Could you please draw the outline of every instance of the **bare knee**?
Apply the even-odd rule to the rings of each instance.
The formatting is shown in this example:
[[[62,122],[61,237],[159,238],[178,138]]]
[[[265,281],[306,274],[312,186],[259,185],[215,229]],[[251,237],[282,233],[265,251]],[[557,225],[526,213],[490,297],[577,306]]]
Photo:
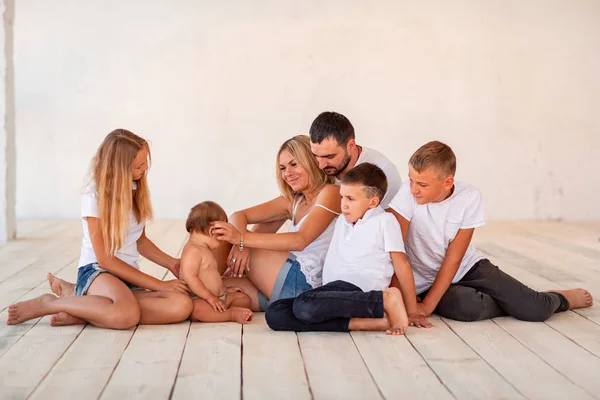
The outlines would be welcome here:
[[[168,292],[167,296],[169,307],[166,311],[169,317],[169,323],[174,323],[183,321],[189,317],[193,310],[193,302],[189,296],[182,293],[176,292]]]
[[[121,304],[117,303],[113,305],[111,312],[109,312],[108,319],[106,322],[107,326],[113,329],[120,329],[124,330],[129,329],[137,325],[140,321],[141,313],[139,305],[135,302],[128,302],[125,304]]]

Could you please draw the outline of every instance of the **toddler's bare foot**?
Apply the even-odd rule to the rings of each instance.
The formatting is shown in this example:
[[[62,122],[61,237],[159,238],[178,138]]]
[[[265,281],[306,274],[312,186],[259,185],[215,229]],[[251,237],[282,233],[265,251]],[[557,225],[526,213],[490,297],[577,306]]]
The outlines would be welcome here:
[[[53,314],[50,320],[50,326],[65,326],[72,325],[85,324],[88,322],[81,319],[73,316],[64,312],[59,313],[54,315]]]
[[[560,290],[553,290],[550,292],[556,292],[562,294],[566,298],[569,303],[569,309],[573,309],[584,308],[592,306],[593,302],[593,298],[591,294],[585,289],[577,288],[578,289]]]
[[[386,331],[387,334],[394,335],[400,335],[405,333],[408,327],[408,318],[401,293],[396,287],[392,287],[385,290],[383,294],[384,311],[388,316],[390,323],[389,327]]]
[[[58,278],[52,274],[48,272],[47,278],[53,293],[60,297],[72,296],[74,293],[75,285],[62,279]]]
[[[231,321],[233,322],[237,322],[241,324],[245,324],[251,320],[253,316],[253,314],[251,310],[246,308],[238,307],[230,307],[229,309],[231,312]]]
[[[22,323],[29,320],[49,314],[49,304],[56,300],[58,298],[51,294],[44,294],[34,299],[10,305],[8,311],[8,317],[6,323],[8,325],[14,325]]]

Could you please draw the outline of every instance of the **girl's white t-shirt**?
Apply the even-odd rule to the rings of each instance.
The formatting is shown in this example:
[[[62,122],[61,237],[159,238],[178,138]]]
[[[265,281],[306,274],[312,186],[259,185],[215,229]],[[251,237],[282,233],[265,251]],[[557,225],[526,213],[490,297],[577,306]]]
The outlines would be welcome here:
[[[93,249],[88,229],[87,217],[99,217],[97,193],[96,192],[96,185],[93,181],[84,191],[82,195],[81,215],[83,228],[83,235],[80,255],[79,266],[80,267],[97,262],[97,258]],[[128,223],[126,228],[125,239],[122,247],[116,251],[115,256],[132,267],[139,269],[138,261],[139,257],[139,253],[137,247],[137,241],[142,235],[145,225],[145,221],[138,223],[132,211],[128,218]],[[136,182],[133,182],[132,190],[136,190]]]

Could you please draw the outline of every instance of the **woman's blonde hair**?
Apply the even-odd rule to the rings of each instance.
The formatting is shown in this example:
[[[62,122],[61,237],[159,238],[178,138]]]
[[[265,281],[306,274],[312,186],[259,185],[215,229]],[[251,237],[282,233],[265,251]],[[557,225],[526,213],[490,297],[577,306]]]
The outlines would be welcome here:
[[[286,141],[281,145],[277,153],[276,162],[277,183],[283,196],[292,201],[297,193],[286,183],[282,176],[279,166],[279,157],[282,151],[287,150],[300,166],[308,172],[310,185],[309,192],[314,190],[318,191],[324,187],[327,183],[333,183],[333,178],[326,175],[324,171],[320,169],[317,161],[310,148],[310,138],[306,135],[297,135]]]
[[[91,165],[91,177],[96,185],[101,232],[106,254],[112,256],[122,247],[125,237],[129,217],[132,212],[138,223],[152,218],[152,209],[147,181],[146,172],[136,182],[137,188],[133,191],[132,165],[139,152],[144,148],[148,151],[148,164],[151,159],[149,147],[146,140],[125,129],[117,129],[108,134],[98,149]]]

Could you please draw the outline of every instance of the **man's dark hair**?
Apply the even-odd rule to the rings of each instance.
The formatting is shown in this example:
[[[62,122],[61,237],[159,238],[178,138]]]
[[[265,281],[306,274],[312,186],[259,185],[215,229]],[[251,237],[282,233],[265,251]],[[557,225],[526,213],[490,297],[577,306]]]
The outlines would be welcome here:
[[[319,114],[312,124],[309,130],[311,142],[319,144],[325,139],[330,138],[334,138],[340,146],[345,146],[349,140],[355,138],[354,128],[350,122],[344,115],[334,112],[327,111]]]
[[[382,169],[371,163],[366,162],[357,165],[346,173],[341,180],[341,185],[359,185],[364,187],[368,198],[378,197],[381,202],[386,193],[388,185],[386,176]]]

